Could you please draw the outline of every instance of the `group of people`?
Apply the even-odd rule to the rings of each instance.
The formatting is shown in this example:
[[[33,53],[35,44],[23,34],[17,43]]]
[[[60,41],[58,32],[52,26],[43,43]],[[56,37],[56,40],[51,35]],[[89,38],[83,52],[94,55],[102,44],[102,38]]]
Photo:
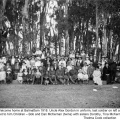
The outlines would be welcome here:
[[[42,51],[40,55],[25,56],[27,57],[18,56],[6,57],[4,56],[0,58],[0,83],[4,83],[3,82],[8,84],[12,83],[13,80],[17,80],[19,83],[24,84],[39,84],[43,85],[54,84],[68,84],[66,85],[73,84],[79,84],[80,81],[88,83],[91,80],[93,80],[94,84],[98,85],[102,85],[103,81],[102,83],[103,80],[107,82],[107,84],[110,84],[115,81],[116,71],[116,63],[113,61],[110,63],[104,58],[101,63],[97,62],[97,63],[93,61],[94,60],[83,52],[82,51],[81,55],[77,54],[75,55],[71,53],[69,57],[59,57],[57,58],[53,56],[47,55],[43,52]]]

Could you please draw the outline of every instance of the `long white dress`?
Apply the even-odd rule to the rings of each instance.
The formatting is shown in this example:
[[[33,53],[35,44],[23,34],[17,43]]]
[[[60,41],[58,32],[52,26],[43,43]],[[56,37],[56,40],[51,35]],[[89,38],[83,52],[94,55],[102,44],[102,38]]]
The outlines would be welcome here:
[[[101,75],[101,71],[99,70],[95,70],[93,73],[93,79],[94,83],[97,83],[98,85],[102,85]]]
[[[88,67],[87,66],[83,66],[82,70],[83,72],[83,80],[88,80],[88,76],[87,71]]]
[[[0,81],[4,80],[5,82],[6,80],[6,72],[4,71],[0,71]]]

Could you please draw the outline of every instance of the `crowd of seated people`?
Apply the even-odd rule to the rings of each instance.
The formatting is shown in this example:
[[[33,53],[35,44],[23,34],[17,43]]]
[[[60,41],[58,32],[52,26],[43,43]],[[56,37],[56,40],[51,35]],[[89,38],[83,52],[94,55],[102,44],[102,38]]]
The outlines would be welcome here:
[[[89,83],[89,81],[93,81],[95,85],[102,85],[102,81],[104,80],[108,83],[106,84],[111,84],[114,80],[115,82],[116,70],[116,64],[117,63],[113,62],[109,64],[107,63],[109,62],[104,60],[104,65],[101,63],[96,64],[91,60],[89,56],[85,56],[84,52],[80,55],[76,55],[78,56],[71,55],[70,57],[59,57],[57,58],[52,56],[38,55],[34,55],[25,57],[19,56],[5,57],[5,56],[0,58],[0,83],[5,83],[9,84],[12,83],[13,80],[17,80],[20,84],[39,84],[43,85],[54,84],[54,85],[59,84],[64,84],[62,85],[68,84],[66,85],[73,84],[79,84],[81,80],[84,83]]]

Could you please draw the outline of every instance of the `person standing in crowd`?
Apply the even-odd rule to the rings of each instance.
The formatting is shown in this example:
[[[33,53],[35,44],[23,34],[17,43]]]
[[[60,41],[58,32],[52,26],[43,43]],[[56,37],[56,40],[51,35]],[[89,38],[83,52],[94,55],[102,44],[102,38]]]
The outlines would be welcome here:
[[[28,73],[27,69],[24,69],[23,72],[23,83],[27,84],[28,80]]]
[[[53,63],[55,63],[53,65],[54,71],[55,69],[55,75],[58,68],[58,62],[56,58]]]
[[[66,62],[66,66],[72,65],[71,64],[71,58],[68,57],[67,61]]]
[[[107,83],[108,85],[110,82],[110,68],[108,63],[105,63],[105,66],[103,68],[103,72],[102,79],[108,82]]]
[[[23,62],[22,65],[21,69],[22,71],[26,69],[27,69],[27,67],[25,62]]]
[[[79,56],[77,61],[75,62],[79,62],[81,67],[83,67],[83,61],[81,56]]]
[[[15,73],[15,81],[17,79],[17,75],[20,69],[20,66],[18,61],[16,61],[15,66],[15,70],[14,75]]]
[[[85,51],[83,50],[82,49],[81,55],[83,62],[85,61],[86,57]]]
[[[14,56],[12,56],[11,61],[12,73],[14,81],[15,79],[15,73],[14,75],[15,71],[15,62],[16,60]]]
[[[82,68],[80,65],[80,62],[78,61],[77,60],[75,68],[77,71],[78,73],[78,70]]]
[[[115,81],[115,79],[117,67],[115,60],[115,57],[112,62],[110,64],[110,79],[109,84],[116,82]]]
[[[28,68],[28,74],[27,79],[27,83],[30,84],[32,83],[32,72],[31,68]]]
[[[12,56],[11,63],[12,66],[14,66],[15,62],[15,58],[16,57]]]
[[[26,57],[24,60],[25,64],[26,62],[26,67],[29,68],[31,67],[29,59]]]
[[[95,69],[93,66],[93,64],[94,63],[90,62],[90,66],[89,64],[87,71],[88,77],[89,80],[93,80],[93,73]]]
[[[101,74],[101,70],[100,72],[99,66],[97,66],[93,73],[93,78],[94,84],[98,85],[102,85]]]
[[[30,61],[31,68],[33,68],[35,65],[35,59],[33,55],[32,58]]]
[[[93,57],[94,56],[90,55],[90,60],[93,64],[94,60]]]
[[[46,58],[46,54],[45,51],[43,51],[41,57],[42,60]]]
[[[103,68],[105,65],[105,63],[108,61],[106,61],[104,56],[103,55],[102,61],[101,65],[102,63],[102,70]]]
[[[90,63],[89,56],[87,54],[86,56],[86,60],[85,61],[87,64],[88,66]]]
[[[66,69],[67,67],[68,73],[71,69],[72,71],[72,66],[71,62],[68,61],[67,65]]]

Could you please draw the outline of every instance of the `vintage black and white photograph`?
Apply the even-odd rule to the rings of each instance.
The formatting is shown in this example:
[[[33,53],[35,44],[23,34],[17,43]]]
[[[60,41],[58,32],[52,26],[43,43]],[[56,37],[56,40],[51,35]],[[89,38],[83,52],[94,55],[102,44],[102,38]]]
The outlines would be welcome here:
[[[0,0],[0,108],[120,108],[120,0]]]

